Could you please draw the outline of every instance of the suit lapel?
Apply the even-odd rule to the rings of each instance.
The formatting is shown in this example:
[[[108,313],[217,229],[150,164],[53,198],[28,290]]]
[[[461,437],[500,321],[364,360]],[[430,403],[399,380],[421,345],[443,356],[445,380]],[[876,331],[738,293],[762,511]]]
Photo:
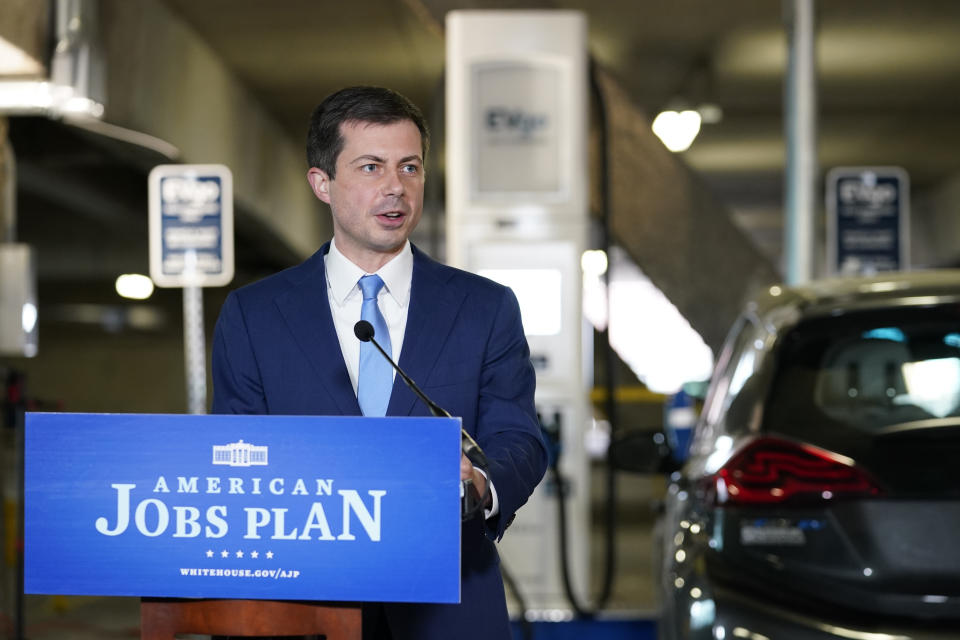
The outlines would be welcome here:
[[[289,288],[275,298],[275,302],[294,339],[305,355],[318,379],[318,393],[326,392],[337,408],[339,415],[359,415],[360,411],[339,344],[329,305],[323,256],[327,253],[329,246],[328,242],[301,266],[304,275]],[[319,406],[329,406],[329,402],[320,401]]]
[[[399,365],[418,385],[427,380],[438,359],[442,347],[454,324],[465,294],[462,290],[449,286],[449,271],[414,247],[414,264],[410,303]],[[409,415],[416,404],[420,401],[397,375],[387,413],[389,415]]]

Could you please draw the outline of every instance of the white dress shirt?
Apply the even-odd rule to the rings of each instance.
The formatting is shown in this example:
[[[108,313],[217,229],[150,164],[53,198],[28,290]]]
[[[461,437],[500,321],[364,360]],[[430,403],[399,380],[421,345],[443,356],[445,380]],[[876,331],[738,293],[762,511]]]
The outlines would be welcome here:
[[[355,393],[358,387],[360,342],[354,332],[354,326],[361,316],[362,294],[358,285],[359,279],[367,273],[337,250],[335,241],[331,241],[330,248],[325,258],[328,298],[335,328],[350,379]],[[399,362],[408,314],[413,268],[413,257],[409,240],[400,253],[376,272],[385,283],[379,292],[377,303],[389,330],[393,360]]]

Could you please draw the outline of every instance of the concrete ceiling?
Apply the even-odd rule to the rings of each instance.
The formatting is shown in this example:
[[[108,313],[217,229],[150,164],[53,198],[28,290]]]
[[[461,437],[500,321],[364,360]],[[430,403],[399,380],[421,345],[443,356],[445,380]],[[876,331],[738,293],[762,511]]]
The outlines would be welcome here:
[[[156,0],[179,18],[280,125],[280,131],[299,149],[312,108],[328,93],[349,84],[374,84],[394,87],[420,104],[437,130],[443,117],[444,15],[452,9],[560,8],[583,11],[588,17],[590,57],[616,81],[645,120],[668,105],[716,103],[724,115],[718,123],[705,125],[693,146],[680,157],[773,263],[780,261],[784,158],[783,89],[788,47],[781,3],[771,0],[529,0],[523,3],[506,0],[367,0],[358,3],[321,0]],[[915,200],[960,177],[960,125],[960,3],[955,0],[822,0],[817,3],[818,39],[819,166],[823,172],[834,166],[897,165],[909,171]],[[146,271],[145,171],[164,158],[140,154],[131,162],[106,140],[39,119],[11,119],[11,135],[20,168],[20,239],[38,245],[41,258],[41,288],[53,281],[60,288],[46,299],[90,298],[76,287],[80,280],[95,282],[105,300],[112,296],[112,279],[120,270]],[[238,283],[287,265],[295,256],[265,242],[261,228],[238,221]],[[136,107],[156,98],[146,92],[129,101],[126,126],[136,127]],[[138,5],[108,1],[112,14],[135,15]],[[261,191],[282,187],[266,172]],[[132,78],[158,71],[137,69],[131,59]]]
[[[785,145],[783,133],[783,84],[788,55],[782,4],[771,0],[589,0],[464,2],[456,0],[369,0],[359,3],[299,0],[266,3],[259,0],[165,0],[210,46],[277,117],[294,140],[302,140],[310,110],[323,96],[344,85],[362,83],[387,85],[407,94],[434,116],[441,107],[444,58],[443,17],[447,10],[466,8],[556,8],[582,10],[589,18],[590,56],[617,79],[639,109],[651,117],[666,106],[712,103],[722,108],[722,121],[706,125],[684,158],[775,260],[779,247]],[[953,0],[832,0],[817,2],[818,38],[819,164],[824,171],[834,166],[897,165],[907,169],[915,192],[931,189],[960,170],[960,125],[960,3]]]

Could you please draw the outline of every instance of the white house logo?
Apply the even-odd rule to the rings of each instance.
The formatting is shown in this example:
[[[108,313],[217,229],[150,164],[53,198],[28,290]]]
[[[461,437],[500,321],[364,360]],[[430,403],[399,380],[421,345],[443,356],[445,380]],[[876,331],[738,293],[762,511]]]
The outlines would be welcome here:
[[[216,465],[226,465],[234,467],[268,466],[268,446],[258,446],[246,443],[242,439],[237,442],[213,446],[212,463]]]

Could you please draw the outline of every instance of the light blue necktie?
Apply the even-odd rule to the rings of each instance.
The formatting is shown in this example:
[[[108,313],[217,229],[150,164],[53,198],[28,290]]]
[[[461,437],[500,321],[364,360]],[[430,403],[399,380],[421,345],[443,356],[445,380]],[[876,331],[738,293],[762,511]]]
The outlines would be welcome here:
[[[372,342],[361,342],[360,349],[358,384],[358,401],[364,416],[385,416],[391,393],[393,382],[393,373],[391,364],[380,354]],[[390,335],[384,318],[377,303],[378,294],[384,284],[378,275],[367,275],[360,278],[358,284],[362,292],[363,298],[360,318],[369,322],[374,327],[374,338],[381,346],[387,354],[392,354]]]

